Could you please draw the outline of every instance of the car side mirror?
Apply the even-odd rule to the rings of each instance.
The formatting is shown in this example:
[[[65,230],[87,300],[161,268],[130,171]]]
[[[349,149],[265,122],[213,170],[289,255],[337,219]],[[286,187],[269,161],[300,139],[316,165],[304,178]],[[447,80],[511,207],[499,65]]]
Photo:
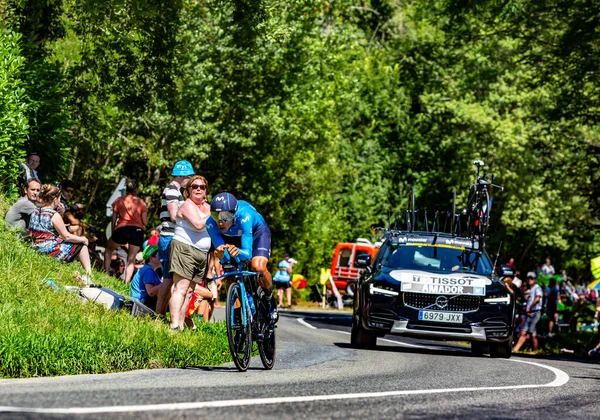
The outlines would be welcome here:
[[[355,266],[361,268],[365,268],[370,267],[371,263],[371,256],[368,254],[362,254],[358,256],[357,256],[354,263]]]

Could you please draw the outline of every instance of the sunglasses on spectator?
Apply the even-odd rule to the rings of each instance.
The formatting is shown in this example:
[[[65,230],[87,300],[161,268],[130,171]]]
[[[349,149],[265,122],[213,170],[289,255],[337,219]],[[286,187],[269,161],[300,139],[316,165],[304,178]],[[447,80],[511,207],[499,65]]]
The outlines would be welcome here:
[[[72,194],[75,192],[74,189],[70,188],[65,188],[67,189],[62,190],[67,193]]]
[[[192,191],[193,190],[197,189],[206,190],[206,185],[202,184],[192,184],[191,187]]]

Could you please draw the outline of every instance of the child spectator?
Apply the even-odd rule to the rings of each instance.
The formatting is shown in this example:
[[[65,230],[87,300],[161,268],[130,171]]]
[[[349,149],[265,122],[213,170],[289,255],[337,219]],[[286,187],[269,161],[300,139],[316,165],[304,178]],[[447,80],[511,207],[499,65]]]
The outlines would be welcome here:
[[[158,255],[158,246],[154,245],[149,245],[144,250],[142,256],[145,263],[137,272],[134,276],[131,283],[130,295],[141,302],[152,310],[156,309],[157,296],[161,284],[161,280],[156,271],[161,265]]]

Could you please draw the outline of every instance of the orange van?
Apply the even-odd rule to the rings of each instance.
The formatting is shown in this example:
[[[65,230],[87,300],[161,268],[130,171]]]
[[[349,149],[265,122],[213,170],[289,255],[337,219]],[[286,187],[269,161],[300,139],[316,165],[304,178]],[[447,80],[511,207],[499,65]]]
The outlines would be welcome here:
[[[363,254],[369,254],[373,261],[379,249],[379,244],[373,244],[366,239],[359,238],[356,243],[338,243],[334,252],[330,272],[333,280],[341,295],[353,296],[356,289],[356,283],[362,270],[354,265],[357,257]],[[331,289],[331,285],[327,286]]]

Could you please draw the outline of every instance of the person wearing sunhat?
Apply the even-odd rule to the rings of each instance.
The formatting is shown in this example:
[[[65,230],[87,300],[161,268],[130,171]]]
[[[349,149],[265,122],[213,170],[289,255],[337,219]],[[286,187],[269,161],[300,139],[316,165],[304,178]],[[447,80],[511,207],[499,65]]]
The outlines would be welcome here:
[[[156,272],[161,265],[158,255],[158,246],[154,245],[148,245],[141,255],[146,264],[138,270],[131,281],[130,295],[141,302],[152,310],[156,310],[157,297],[161,284],[161,280]]]
[[[163,283],[158,296],[156,312],[161,315],[166,314],[167,306],[171,296],[171,291],[173,284],[172,274],[170,272],[170,245],[174,235],[176,224],[176,218],[177,212],[185,200],[182,194],[181,189],[186,187],[191,177],[196,174],[190,162],[186,160],[181,160],[175,163],[171,174],[173,177],[170,183],[166,186],[162,192],[160,214],[161,228],[158,242],[159,252],[159,256],[163,270]]]

